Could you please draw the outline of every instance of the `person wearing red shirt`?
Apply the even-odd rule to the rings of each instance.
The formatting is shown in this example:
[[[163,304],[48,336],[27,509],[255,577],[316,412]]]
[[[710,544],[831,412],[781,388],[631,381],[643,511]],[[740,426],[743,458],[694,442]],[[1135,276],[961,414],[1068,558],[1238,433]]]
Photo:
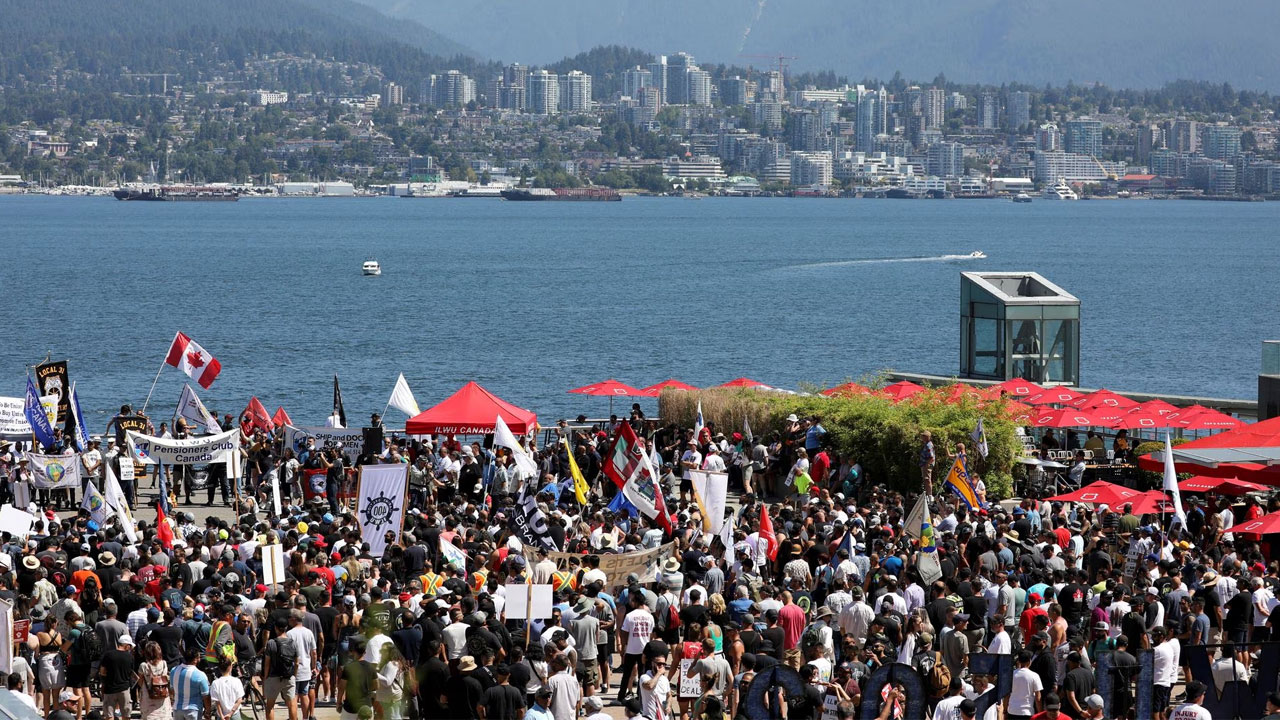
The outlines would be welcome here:
[[[1027,606],[1020,616],[1019,625],[1022,632],[1023,636],[1029,638],[1034,634],[1034,620],[1036,616],[1042,616],[1049,617],[1046,609],[1041,606],[1042,598],[1040,594],[1032,592],[1027,596]]]
[[[779,612],[779,618],[778,625],[784,630],[784,663],[798,670],[802,662],[802,658],[799,643],[806,624],[805,612],[793,602],[790,591],[783,591],[781,598],[783,605]]]
[[[821,486],[829,473],[831,464],[830,457],[826,448],[822,448],[811,460],[810,473],[813,483],[811,490],[812,494],[817,495]]]
[[[1054,531],[1056,541],[1060,548],[1065,549],[1070,545],[1072,535],[1070,531],[1062,520],[1057,520],[1057,526]]]

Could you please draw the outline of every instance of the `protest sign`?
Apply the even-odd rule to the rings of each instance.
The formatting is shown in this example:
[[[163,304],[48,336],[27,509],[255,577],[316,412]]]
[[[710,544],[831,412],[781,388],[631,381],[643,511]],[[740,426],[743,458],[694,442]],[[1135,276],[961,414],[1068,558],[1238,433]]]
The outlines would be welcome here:
[[[215,462],[229,462],[238,448],[240,439],[240,429],[235,429],[216,435],[183,439],[161,438],[142,434],[131,430],[126,433],[129,446],[133,457],[144,463],[151,464],[159,463],[176,465],[199,464]]]
[[[0,436],[7,436],[29,438],[32,434],[32,429],[24,413],[25,398],[0,397]],[[45,407],[47,411],[57,406],[57,396],[41,396],[40,401],[41,405]]]
[[[35,516],[23,510],[16,508],[8,504],[0,506],[0,532],[7,532],[16,537],[25,537],[30,534],[32,526],[35,520]]]
[[[625,553],[597,554],[600,560],[600,570],[604,572],[608,580],[607,587],[612,588],[625,585],[627,576],[632,573],[638,574],[641,583],[657,581],[659,567],[674,552],[675,543],[671,542],[656,548]],[[581,560],[584,556],[580,554],[550,551],[547,558],[563,567],[571,556]],[[526,543],[522,551],[530,565],[538,562],[536,547]]]
[[[305,450],[307,438],[313,438],[315,442],[314,447],[318,450],[329,448],[340,448],[350,465],[354,465],[361,451],[365,438],[363,428],[300,427],[285,426],[285,439],[286,447],[294,448],[295,456]]]
[[[521,584],[507,584],[506,589],[506,604],[504,610],[507,619],[544,619],[550,617],[553,605],[553,597],[552,586],[548,584],[525,585]]]
[[[24,455],[29,460],[29,467],[32,474],[31,485],[39,489],[76,488],[80,486],[80,473],[81,463],[78,455],[45,455],[28,452]]]

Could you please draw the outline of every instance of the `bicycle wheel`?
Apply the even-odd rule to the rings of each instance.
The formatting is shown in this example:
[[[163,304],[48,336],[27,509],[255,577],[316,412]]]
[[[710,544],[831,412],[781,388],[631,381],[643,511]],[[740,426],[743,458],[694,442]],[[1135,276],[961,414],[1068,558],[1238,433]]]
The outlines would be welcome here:
[[[250,683],[245,684],[245,700],[242,707],[242,717],[246,720],[265,720],[265,705],[264,700],[259,690]]]

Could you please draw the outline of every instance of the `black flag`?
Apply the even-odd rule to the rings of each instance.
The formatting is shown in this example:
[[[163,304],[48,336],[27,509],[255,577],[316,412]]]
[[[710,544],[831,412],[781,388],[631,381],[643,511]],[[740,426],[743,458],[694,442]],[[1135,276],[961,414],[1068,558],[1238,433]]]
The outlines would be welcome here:
[[[344,428],[348,425],[343,404],[341,392],[339,385],[338,377],[335,373],[333,384],[333,404],[334,412],[338,415],[340,424]]]

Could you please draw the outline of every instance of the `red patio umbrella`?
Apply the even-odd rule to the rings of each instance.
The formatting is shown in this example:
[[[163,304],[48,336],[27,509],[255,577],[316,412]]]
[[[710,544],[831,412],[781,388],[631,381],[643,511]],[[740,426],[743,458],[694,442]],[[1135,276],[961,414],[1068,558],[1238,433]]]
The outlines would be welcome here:
[[[872,392],[870,388],[854,382],[848,382],[843,384],[821,391],[822,395],[830,397],[844,397],[869,394]]]
[[[943,391],[944,396],[948,402],[956,402],[966,397],[971,397],[978,400],[983,400],[987,399],[984,388],[980,388],[964,383],[955,383],[946,387]]]
[[[1188,430],[1225,430],[1234,429],[1247,423],[1243,421],[1214,409],[1206,408],[1192,415],[1185,415],[1175,420],[1176,426]]]
[[[1008,401],[1005,406],[1011,420],[1016,423],[1021,424],[1029,423],[1037,413],[1038,409],[1029,406],[1017,401]]]
[[[1104,426],[1109,423],[1090,411],[1067,408],[1043,410],[1040,411],[1031,424],[1037,427],[1068,428]]]
[[[1067,404],[1079,409],[1115,408],[1126,409],[1135,407],[1139,404],[1133,400],[1106,389],[1102,389],[1075,399]]]
[[[738,388],[761,389],[770,389],[772,386],[744,377],[739,377],[716,387],[725,388]]]
[[[1280,512],[1274,512],[1256,519],[1237,524],[1223,531],[1231,533],[1246,533],[1258,535],[1280,532]]]
[[[1139,404],[1130,410],[1132,412],[1137,412],[1141,411],[1157,413],[1163,415],[1180,410],[1175,406],[1162,400],[1156,399],[1152,399]]]
[[[895,402],[897,402],[923,391],[925,388],[917,384],[904,380],[889,385],[879,390],[882,394],[886,395]]]
[[[1192,450],[1210,448],[1237,448],[1280,447],[1280,417],[1249,424],[1242,424],[1230,430],[1194,440],[1174,447],[1181,450]],[[1280,474],[1264,465],[1256,463],[1222,463],[1215,467],[1208,467],[1192,463],[1176,463],[1176,470],[1181,473],[1188,472],[1194,474],[1225,477],[1241,477],[1256,481],[1280,479]],[[1163,469],[1163,461],[1144,454],[1138,461],[1141,468],[1158,472]],[[1180,419],[1171,413],[1166,420],[1174,421]]]
[[[1077,502],[1098,505],[1105,504],[1112,507],[1117,507],[1132,500],[1141,494],[1137,491],[1118,485],[1104,481],[1096,481],[1075,491],[1061,495],[1048,498],[1052,502]]]
[[[640,390],[641,395],[651,397],[656,397],[661,394],[662,390],[670,388],[671,389],[687,391],[693,391],[699,389],[693,386],[675,379],[669,379],[644,388]]]
[[[581,394],[593,396],[609,396],[610,413],[612,414],[613,397],[622,397],[643,396],[642,391],[613,379],[608,379],[601,382],[569,390],[570,394]]]
[[[993,386],[992,387],[1004,394],[1020,398],[1026,398],[1043,392],[1046,389],[1028,380],[1018,379],[1011,379]]]
[[[1117,429],[1156,429],[1173,427],[1174,423],[1166,419],[1165,415],[1153,411],[1135,410],[1119,416],[1109,427]]]
[[[1176,507],[1170,498],[1161,490],[1151,490],[1127,501],[1132,504],[1131,514],[1138,516],[1149,514],[1176,513]]]
[[[1068,404],[1081,397],[1082,394],[1069,388],[1063,387],[1047,388],[1042,392],[1025,398],[1021,401],[1031,405],[1036,405],[1059,404],[1063,405]]]
[[[1212,491],[1219,494],[1238,496],[1251,492],[1271,490],[1271,486],[1240,480],[1236,478],[1227,478],[1198,475],[1179,482],[1179,489],[1188,492],[1205,492]]]

